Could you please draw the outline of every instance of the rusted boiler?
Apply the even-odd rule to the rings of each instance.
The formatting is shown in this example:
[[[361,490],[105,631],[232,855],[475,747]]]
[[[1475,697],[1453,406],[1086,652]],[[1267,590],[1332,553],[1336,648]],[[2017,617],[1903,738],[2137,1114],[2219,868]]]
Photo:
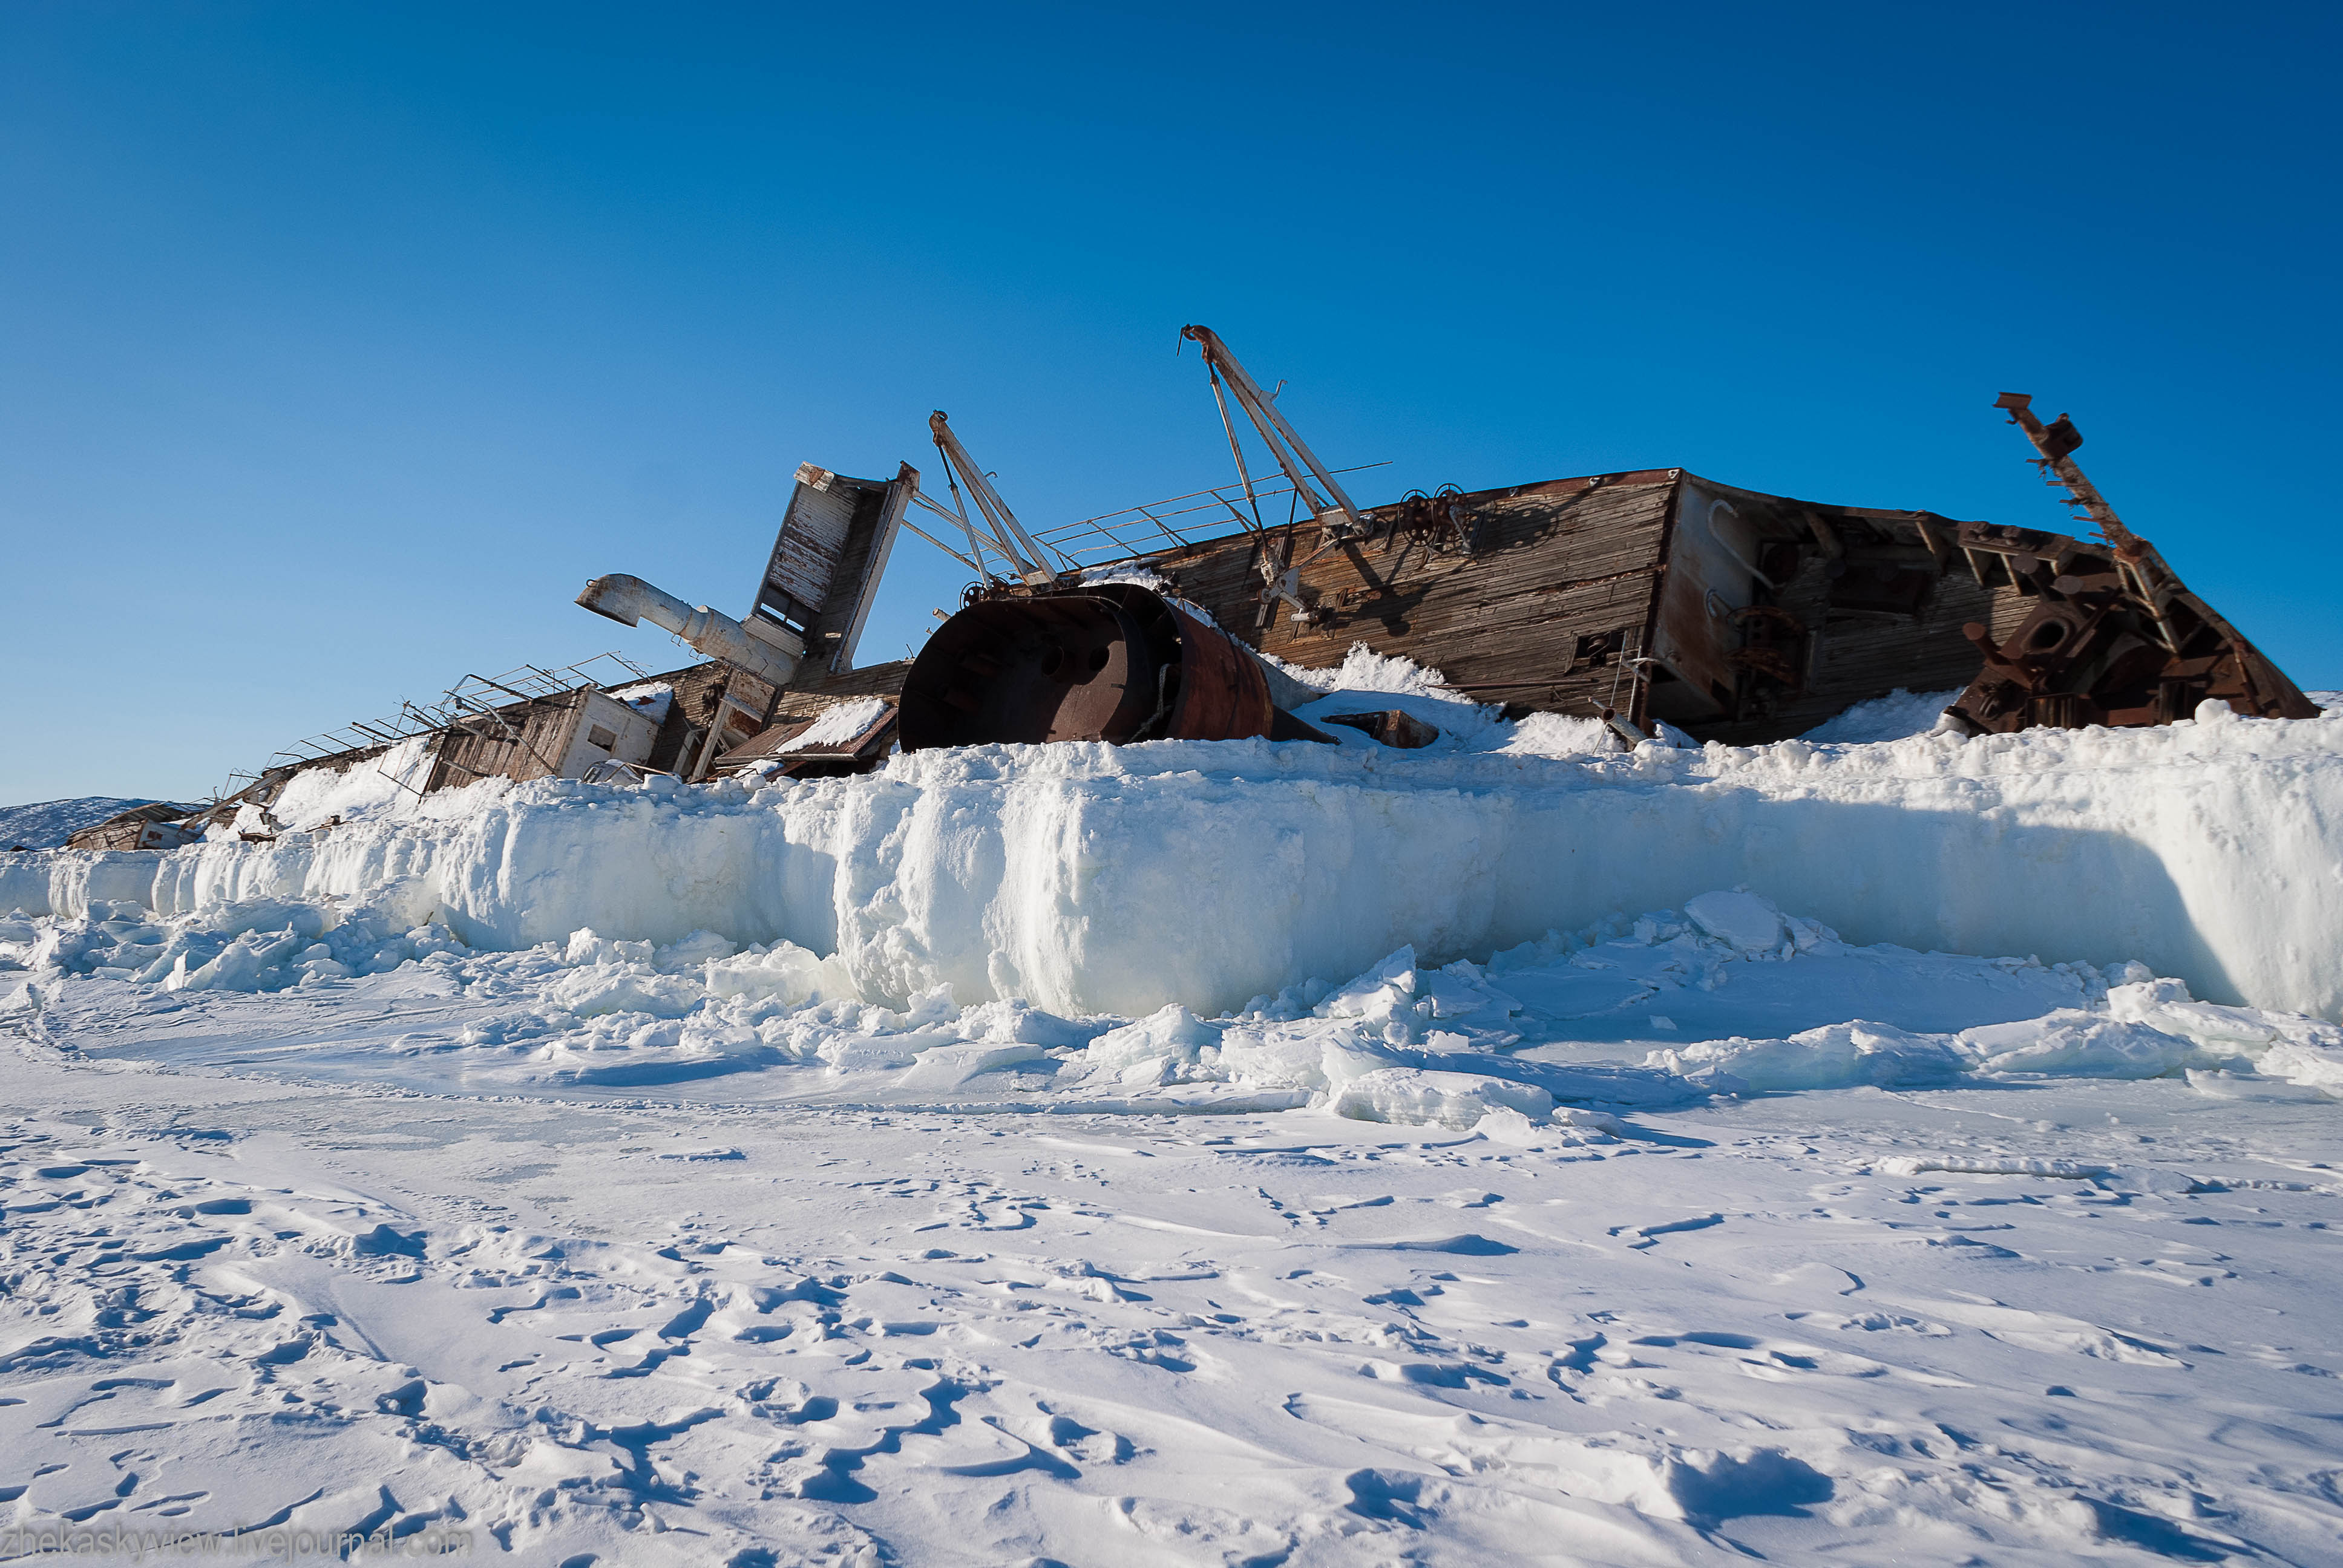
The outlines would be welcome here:
[[[1111,584],[1025,596],[980,598],[933,633],[905,678],[900,702],[901,745],[906,751],[968,744],[1098,740],[1121,745],[1144,739],[1329,739],[1272,703],[1268,673],[1251,649],[1174,602],[1141,586]]]

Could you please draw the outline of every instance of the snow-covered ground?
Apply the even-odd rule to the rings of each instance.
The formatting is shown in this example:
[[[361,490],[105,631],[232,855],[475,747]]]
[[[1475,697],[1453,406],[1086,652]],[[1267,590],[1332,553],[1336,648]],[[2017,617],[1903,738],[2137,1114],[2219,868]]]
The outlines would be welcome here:
[[[15,1107],[0,1144],[0,1527],[457,1531],[516,1563],[1157,1563],[2331,1561],[2343,1523],[2342,1322],[2331,1308],[2343,1089],[2343,719],[1963,740],[1922,735],[1942,698],[1872,705],[1829,734],[1771,748],[1613,751],[1593,725],[1503,723],[1404,670],[1354,661],[1318,715],[1398,704],[1443,727],[1425,752],[1253,743],[990,749],[898,759],[874,779],[696,789],[491,783],[426,800],[365,777],[279,809],[335,829],[142,856],[16,855],[1,866],[0,1009]]]

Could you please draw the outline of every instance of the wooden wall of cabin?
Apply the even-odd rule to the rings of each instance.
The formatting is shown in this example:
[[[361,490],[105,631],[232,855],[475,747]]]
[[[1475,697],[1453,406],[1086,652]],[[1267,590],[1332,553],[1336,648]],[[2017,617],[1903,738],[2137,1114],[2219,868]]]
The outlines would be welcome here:
[[[852,624],[860,596],[860,590],[877,548],[887,489],[884,481],[858,481],[857,499],[833,567],[830,592],[806,628],[804,666],[827,675]]]
[[[899,696],[912,662],[909,658],[856,668],[833,675],[809,661],[786,690],[780,706],[783,712],[811,713],[838,700],[868,696]]]
[[[1282,601],[1264,615],[1259,564],[1262,546],[1249,535],[1161,553],[1137,563],[1209,610],[1223,628],[1290,664],[1322,668],[1338,666],[1354,644],[1438,669],[1458,689],[1493,705],[1587,715],[1629,693],[1620,664],[1647,633],[1674,477],[1659,470],[1482,492],[1463,498],[1473,548],[1468,552],[1452,537],[1415,538],[1395,525],[1400,508],[1374,508],[1368,537],[1308,561],[1321,537],[1314,523],[1275,528],[1267,537],[1280,568],[1302,559],[1300,596],[1311,612],[1306,620]]]
[[[661,771],[674,772],[693,731],[707,732],[724,709],[720,694],[728,689],[751,705],[769,705],[773,722],[799,722],[815,717],[837,702],[862,696],[897,696],[910,667],[908,659],[830,676],[810,659],[800,667],[800,678],[781,690],[776,702],[769,686],[720,662],[709,661],[647,678],[646,681],[628,684],[666,683],[676,694],[645,766]],[[733,746],[748,738],[737,723],[730,738]]]
[[[502,725],[475,714],[461,727],[443,730],[427,789],[459,788],[485,777],[498,776],[523,780],[556,774],[581,699],[574,692],[507,706],[496,709]]]
[[[695,733],[705,735],[727,715],[722,695],[727,691],[761,712],[771,702],[771,687],[719,661],[707,661],[650,677],[635,684],[665,683],[673,689],[673,699],[644,766],[674,773]],[[744,716],[733,716],[729,724],[736,739],[755,728]]]
[[[1744,717],[1704,727],[1703,737],[1735,744],[1756,744],[1800,734],[1855,703],[1901,689],[1917,693],[1956,690],[1966,686],[1982,667],[1982,655],[1960,630],[1966,622],[1985,623],[1997,640],[2008,637],[2025,615],[2031,600],[2005,588],[1983,588],[1961,564],[1937,577],[1914,613],[1854,612],[1832,607],[1828,559],[1815,552],[1803,561],[1797,575],[1784,586],[1775,600],[1806,626],[1813,643],[1805,660],[1805,689],[1753,708]]]
[[[1463,499],[1475,533],[1471,555],[1385,533],[1398,508],[1370,511],[1376,533],[1303,568],[1302,596],[1314,613],[1305,623],[1283,604],[1265,623],[1260,612],[1259,546],[1248,536],[1166,552],[1139,561],[1249,642],[1297,666],[1331,668],[1356,643],[1437,669],[1474,698],[1513,709],[1590,715],[1604,705],[1624,708],[1642,722],[1654,709],[1626,702],[1620,661],[1655,642],[1661,595],[1685,552],[1674,514],[1684,485],[1731,498],[1757,531],[1775,588],[1752,583],[1730,595],[1731,606],[1778,605],[1803,628],[1798,690],[1747,676],[1684,726],[1699,739],[1752,745],[1800,734],[1854,703],[1896,690],[1954,690],[1967,684],[1983,662],[1961,628],[1976,620],[2003,638],[2026,613],[2028,600],[2001,581],[1981,587],[1950,543],[1951,524],[1934,518],[1941,555],[1922,543],[1920,515],[1826,507],[1707,484],[1674,470],[1648,470],[1474,494]],[[1710,677],[1742,643],[1736,627],[1718,623],[1698,663]],[[1270,532],[1282,563],[1316,548],[1317,528],[1308,524]],[[1697,600],[1707,578],[1687,568],[1683,589]],[[1655,689],[1663,710],[1669,672],[1660,670]]]

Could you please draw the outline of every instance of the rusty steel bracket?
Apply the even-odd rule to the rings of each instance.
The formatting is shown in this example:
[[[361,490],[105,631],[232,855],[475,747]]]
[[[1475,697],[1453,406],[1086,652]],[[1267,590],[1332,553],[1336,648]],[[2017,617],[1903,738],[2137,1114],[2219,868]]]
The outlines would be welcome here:
[[[1042,548],[1014,516],[949,425],[947,413],[939,409],[930,416],[931,437],[944,461],[947,481],[957,499],[960,487],[965,485],[986,525],[980,528],[962,512],[958,519],[969,531],[972,549],[980,538],[1003,556],[1028,587],[1048,587],[1059,574],[1047,561]]]
[[[1362,515],[1332,474],[1314,455],[1275,406],[1274,394],[1265,394],[1216,334],[1203,326],[1192,324],[1182,327],[1181,340],[1195,342],[1212,374],[1216,399],[1223,377],[1285,474],[1296,497],[1307,506],[1330,538],[1360,538],[1369,532]],[[1313,476],[1328,498],[1322,498],[1309,482]],[[1229,427],[1233,447],[1233,426]]]

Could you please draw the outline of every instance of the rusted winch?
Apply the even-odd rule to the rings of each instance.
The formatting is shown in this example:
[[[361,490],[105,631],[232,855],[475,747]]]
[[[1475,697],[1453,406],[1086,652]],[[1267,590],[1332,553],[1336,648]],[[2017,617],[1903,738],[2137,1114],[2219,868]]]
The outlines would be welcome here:
[[[900,738],[903,751],[976,744],[1094,740],[1122,744],[1151,739],[1328,739],[1273,706],[1265,673],[1251,651],[1174,601],[1136,585],[1115,583],[1032,596],[1011,595],[979,599],[933,632],[906,678],[901,697]]]

